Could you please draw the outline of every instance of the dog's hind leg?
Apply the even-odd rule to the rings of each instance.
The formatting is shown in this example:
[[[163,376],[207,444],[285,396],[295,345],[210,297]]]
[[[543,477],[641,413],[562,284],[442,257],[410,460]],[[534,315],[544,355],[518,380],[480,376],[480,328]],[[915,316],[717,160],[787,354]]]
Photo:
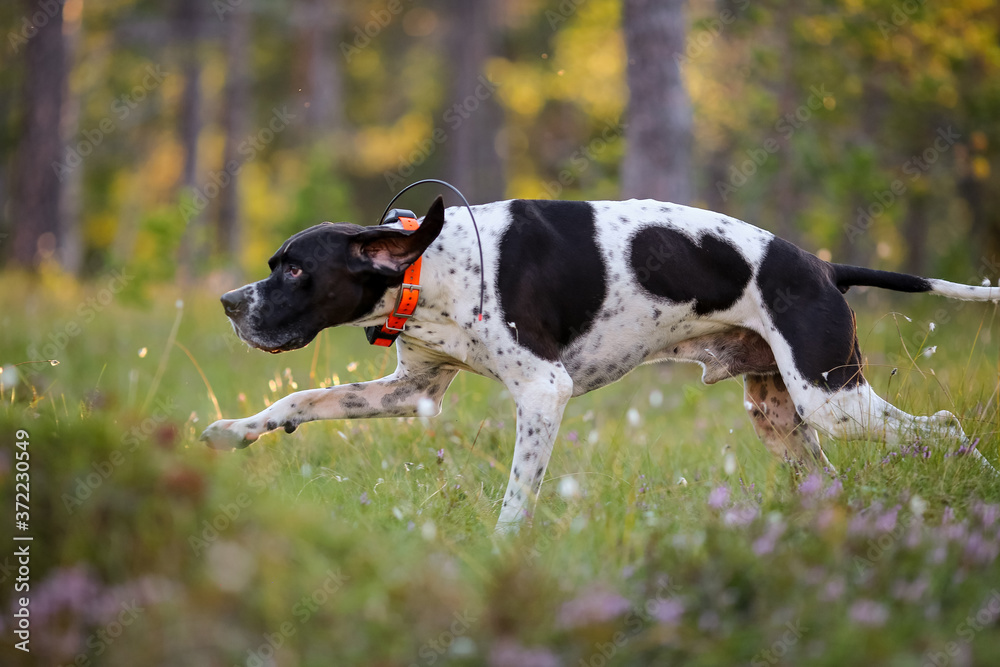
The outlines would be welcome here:
[[[942,442],[958,447],[967,452],[996,475],[996,470],[975,447],[963,430],[958,420],[952,413],[942,410],[930,416],[915,416],[901,410],[879,396],[865,380],[856,386],[842,389],[831,394],[813,387],[792,394],[803,414],[803,419],[831,437],[849,439],[869,439],[895,445],[917,442],[933,443]]]
[[[862,374],[862,359],[857,340],[855,317],[826,266],[814,257],[783,242],[775,242],[758,272],[759,304],[763,320],[760,331],[769,344],[798,418],[833,438],[879,440],[891,445],[916,441],[948,440],[971,451],[972,455],[991,468],[979,452],[974,449],[953,415],[943,411],[929,417],[913,416],[895,407],[877,395]]]
[[[837,472],[823,452],[815,429],[800,418],[795,409],[795,404],[779,374],[763,375],[746,374],[744,378],[744,405],[751,419],[755,432],[771,453],[784,460],[803,464],[813,470],[823,470],[831,474]]]

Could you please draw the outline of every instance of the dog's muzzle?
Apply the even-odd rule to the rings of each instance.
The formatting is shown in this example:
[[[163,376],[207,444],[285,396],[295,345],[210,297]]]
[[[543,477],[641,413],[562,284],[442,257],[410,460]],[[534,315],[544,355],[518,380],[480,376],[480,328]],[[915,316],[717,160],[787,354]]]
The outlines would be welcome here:
[[[246,300],[241,290],[233,290],[226,293],[220,298],[226,315],[231,318],[241,315],[245,311],[246,305]]]
[[[260,313],[254,311],[254,299],[248,299],[248,288],[240,288],[223,294],[220,300],[238,338],[255,348],[274,354],[299,349],[308,343],[310,339],[300,335],[291,335],[287,333],[279,336],[261,332],[259,326]]]

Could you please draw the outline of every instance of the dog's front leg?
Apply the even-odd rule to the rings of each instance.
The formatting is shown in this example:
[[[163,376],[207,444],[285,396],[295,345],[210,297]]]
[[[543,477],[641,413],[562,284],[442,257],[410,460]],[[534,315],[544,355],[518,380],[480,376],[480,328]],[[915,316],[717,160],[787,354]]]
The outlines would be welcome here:
[[[316,420],[382,417],[401,417],[437,414],[440,410],[442,397],[458,371],[440,367],[425,367],[415,370],[400,366],[392,375],[373,381],[296,392],[284,397],[256,415],[241,419],[216,421],[205,430],[201,437],[209,446],[219,449],[244,448],[264,433],[281,428],[290,433],[303,423]]]
[[[538,376],[526,383],[522,380],[512,393],[517,406],[516,442],[510,476],[496,530],[500,532],[516,532],[521,522],[530,515],[533,510],[546,468],[549,462],[565,406],[572,394],[573,382],[561,365],[554,366],[551,372],[547,369],[539,370]]]

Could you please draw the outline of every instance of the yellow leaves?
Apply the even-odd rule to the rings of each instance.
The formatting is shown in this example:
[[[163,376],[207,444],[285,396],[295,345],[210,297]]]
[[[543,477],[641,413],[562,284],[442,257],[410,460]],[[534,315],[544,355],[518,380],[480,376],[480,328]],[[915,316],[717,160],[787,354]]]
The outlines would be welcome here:
[[[601,118],[616,118],[621,115],[627,96],[625,81],[625,49],[620,27],[620,4],[612,0],[590,0],[579,5],[552,37],[553,50],[548,59],[549,69],[541,70],[539,97],[543,100],[547,97],[576,103],[588,114]]]
[[[953,108],[957,104],[958,96],[956,91],[953,86],[947,84],[941,86],[937,91],[935,97],[937,102],[943,106],[949,108]]]
[[[431,119],[425,114],[412,112],[403,116],[391,126],[369,126],[360,129],[355,139],[355,151],[357,169],[370,173],[396,168],[401,160],[405,165],[409,160],[409,156],[418,146],[423,141],[430,137],[433,130]]]
[[[976,156],[972,161],[972,170],[974,177],[978,180],[986,180],[990,174],[990,164],[988,159],[983,156]]]
[[[797,30],[807,39],[820,46],[827,46],[832,42],[834,35],[842,30],[842,22],[839,16],[833,15],[819,15],[803,17],[795,21]]]
[[[912,58],[914,49],[912,39],[906,35],[897,33],[892,37],[891,42],[894,55],[899,58],[905,60],[909,60]]]
[[[971,147],[978,151],[985,151],[988,146],[988,137],[983,131],[977,130],[972,133],[970,137]]]
[[[545,101],[545,76],[535,64],[514,62],[503,59],[497,58],[490,61],[489,69],[493,70],[496,74],[496,80],[501,83],[497,90],[497,95],[504,106],[514,112],[529,119],[534,117],[540,110]]]
[[[381,73],[383,69],[379,52],[373,48],[366,48],[352,56],[348,64],[348,68],[353,76],[358,79],[366,79],[374,75]]]
[[[114,241],[117,230],[117,218],[113,211],[105,211],[101,213],[90,217],[86,220],[86,234],[89,243],[101,248],[110,247]]]
[[[154,141],[154,146],[147,154],[147,161],[140,167],[139,172],[143,182],[144,197],[152,196],[158,199],[167,193],[172,192],[179,180],[184,157],[183,147],[171,136],[161,136],[160,141]]]
[[[536,174],[531,173],[527,174],[519,172],[510,177],[507,188],[507,196],[514,198],[535,199],[549,199],[553,197],[544,189],[542,182]]]

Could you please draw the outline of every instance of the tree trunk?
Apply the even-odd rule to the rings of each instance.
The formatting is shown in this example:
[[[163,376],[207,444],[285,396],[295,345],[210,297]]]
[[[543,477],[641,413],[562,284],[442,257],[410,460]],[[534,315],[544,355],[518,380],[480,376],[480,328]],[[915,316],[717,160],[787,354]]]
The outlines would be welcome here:
[[[691,145],[692,115],[690,101],[682,80],[678,63],[673,56],[685,53],[686,21],[684,0],[624,0],[623,27],[628,58],[627,80],[630,93],[626,132],[627,150],[622,169],[622,190],[625,197],[654,198],[683,204],[691,202]]]
[[[226,42],[227,76],[224,94],[224,112],[223,125],[225,136],[222,171],[228,175],[228,184],[221,188],[216,231],[216,248],[228,260],[235,260],[238,255],[241,223],[239,201],[239,166],[242,160],[238,148],[247,133],[247,118],[251,107],[250,92],[249,50],[250,34],[250,15],[244,3],[234,7],[226,22]]]
[[[60,202],[59,245],[59,261],[65,271],[74,274],[80,274],[84,269],[83,265],[85,249],[81,219],[84,179],[85,170],[81,167],[74,170],[64,178],[62,196]],[[78,136],[81,113],[81,99],[67,84],[61,122],[62,128],[61,135],[64,140],[64,151],[73,144],[73,138]],[[68,63],[75,61],[83,39],[81,13],[79,10],[73,17],[64,17],[63,34]]]
[[[497,7],[491,0],[472,2],[465,0],[453,0],[451,32],[449,43],[450,56],[448,60],[455,64],[448,106],[438,124],[447,137],[446,151],[447,161],[445,168],[446,179],[460,189],[471,203],[492,201],[503,198],[505,193],[504,166],[496,146],[503,119],[502,110],[494,96],[495,90],[485,73],[486,61],[494,51],[496,32],[492,13]]]
[[[69,171],[55,168],[66,161],[61,133],[61,126],[67,76],[67,65],[63,28],[62,3],[57,3],[56,14],[30,38],[25,48],[26,69],[24,79],[24,107],[26,111],[23,134],[20,142],[13,190],[14,202],[12,254],[15,262],[25,267],[36,267],[40,261],[54,256],[59,242],[59,218],[63,187],[61,179],[66,179]],[[23,3],[29,17],[37,11],[36,1],[30,0]]]
[[[185,196],[194,196],[197,185],[198,141],[201,129],[200,64],[198,58],[199,35],[201,19],[198,0],[177,0],[175,19],[175,38],[180,50],[181,71],[184,81],[181,98],[178,124],[184,153],[184,161],[179,186]],[[183,217],[185,226],[178,251],[178,264],[181,281],[187,280],[191,275],[198,258],[202,253],[201,224],[202,214],[201,205],[196,201],[194,206],[185,206]]]
[[[295,20],[298,40],[301,51],[298,79],[302,88],[301,101],[305,110],[304,126],[312,137],[330,136],[343,127],[343,76],[340,65],[342,55],[335,50],[337,41],[334,37],[342,21],[343,8],[338,4],[329,4],[323,0],[300,0],[295,9]]]

